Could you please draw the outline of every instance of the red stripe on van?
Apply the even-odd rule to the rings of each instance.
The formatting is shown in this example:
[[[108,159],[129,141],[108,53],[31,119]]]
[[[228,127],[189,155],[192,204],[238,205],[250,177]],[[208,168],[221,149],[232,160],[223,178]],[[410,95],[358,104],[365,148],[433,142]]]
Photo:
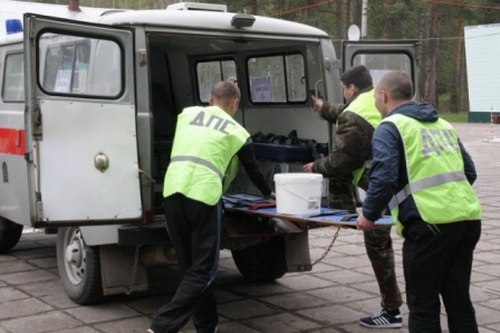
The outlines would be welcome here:
[[[12,154],[17,155],[24,155],[26,151],[25,140],[25,130],[21,130],[6,128],[0,128],[0,153]]]

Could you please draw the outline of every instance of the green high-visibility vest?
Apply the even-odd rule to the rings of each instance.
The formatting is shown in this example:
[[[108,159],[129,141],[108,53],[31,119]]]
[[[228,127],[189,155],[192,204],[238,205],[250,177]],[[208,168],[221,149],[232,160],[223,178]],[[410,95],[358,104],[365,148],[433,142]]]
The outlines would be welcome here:
[[[378,127],[382,119],[380,113],[377,109],[375,105],[375,97],[374,95],[375,89],[372,89],[359,95],[353,100],[343,112],[348,111],[353,112],[360,116],[373,126],[374,129]],[[353,171],[352,175],[353,179],[352,183],[357,186],[364,172],[369,161],[366,161],[363,167]]]
[[[235,175],[238,162],[236,154],[241,147],[249,140],[250,136],[248,132],[229,115],[218,107],[213,106],[209,107],[191,107],[184,109],[178,118],[170,162],[165,176],[163,193],[164,197],[177,193],[181,193],[187,197],[204,203],[208,205],[215,205],[220,199],[224,189],[228,187]]]
[[[478,197],[466,178],[464,171],[464,164],[455,130],[449,123],[441,119],[435,122],[421,122],[413,118],[399,114],[395,114],[385,118],[382,122],[390,122],[396,125],[404,144],[406,167],[409,183],[393,197],[389,205],[392,216],[397,226],[398,233],[402,236],[403,224],[398,220],[399,210],[399,204],[409,197],[413,197],[421,217],[425,222],[433,224],[441,224],[467,220],[476,220],[481,218],[482,212]]]

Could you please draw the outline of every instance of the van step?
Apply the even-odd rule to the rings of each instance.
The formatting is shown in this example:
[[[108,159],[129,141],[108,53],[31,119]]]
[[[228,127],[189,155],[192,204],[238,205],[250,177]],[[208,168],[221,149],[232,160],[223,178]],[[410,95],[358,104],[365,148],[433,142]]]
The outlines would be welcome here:
[[[149,245],[170,243],[170,239],[165,227],[165,224],[160,222],[156,222],[149,225],[133,226],[123,226],[118,229],[118,245],[124,246],[128,246]]]

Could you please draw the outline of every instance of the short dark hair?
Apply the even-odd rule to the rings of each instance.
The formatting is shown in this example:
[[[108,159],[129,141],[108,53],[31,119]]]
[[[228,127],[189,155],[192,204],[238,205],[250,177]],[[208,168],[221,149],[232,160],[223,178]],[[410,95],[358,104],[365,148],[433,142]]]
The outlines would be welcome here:
[[[399,101],[407,100],[411,100],[413,96],[413,84],[409,76],[405,73],[401,71],[394,71],[388,73],[384,75],[378,84],[379,88],[387,91],[388,95],[393,99]]]
[[[212,98],[213,102],[224,109],[230,106],[234,99],[240,99],[241,97],[240,90],[236,84],[226,81],[220,81],[215,84],[212,88]]]
[[[211,94],[213,98],[224,103],[224,105],[226,101],[228,103],[235,98],[240,99],[241,96],[239,88],[233,83],[226,81],[222,81],[215,83],[212,89]]]
[[[362,65],[352,67],[344,72],[340,79],[342,83],[346,86],[348,86],[352,84],[360,90],[372,87],[373,85],[373,81],[369,70],[366,66]]]

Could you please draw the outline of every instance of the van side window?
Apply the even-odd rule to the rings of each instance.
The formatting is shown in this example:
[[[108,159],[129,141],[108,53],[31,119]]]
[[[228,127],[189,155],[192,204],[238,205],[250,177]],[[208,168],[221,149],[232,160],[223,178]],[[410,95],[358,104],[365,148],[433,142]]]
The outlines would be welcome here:
[[[48,94],[86,95],[109,98],[117,97],[122,91],[122,52],[117,43],[113,41],[82,37],[45,33],[39,41],[39,54],[42,59],[40,69],[40,78],[41,88]],[[95,50],[95,57],[91,57],[91,49]]]
[[[302,54],[294,54],[290,55],[282,55],[266,56],[249,58],[247,65],[248,65],[249,82],[251,94],[251,101],[254,103],[276,103],[305,102],[307,98],[307,89],[305,79],[305,75],[304,60]]]
[[[5,70],[3,87],[2,94],[2,99],[7,102],[24,102],[24,76],[23,57],[23,53],[13,53],[6,56],[5,65]]]
[[[208,103],[209,98],[211,93],[211,89],[214,84],[219,81],[231,79],[237,82],[236,65],[235,60],[218,60],[214,61],[210,61],[202,62],[197,63],[196,67],[198,84],[199,100],[204,103]]]

